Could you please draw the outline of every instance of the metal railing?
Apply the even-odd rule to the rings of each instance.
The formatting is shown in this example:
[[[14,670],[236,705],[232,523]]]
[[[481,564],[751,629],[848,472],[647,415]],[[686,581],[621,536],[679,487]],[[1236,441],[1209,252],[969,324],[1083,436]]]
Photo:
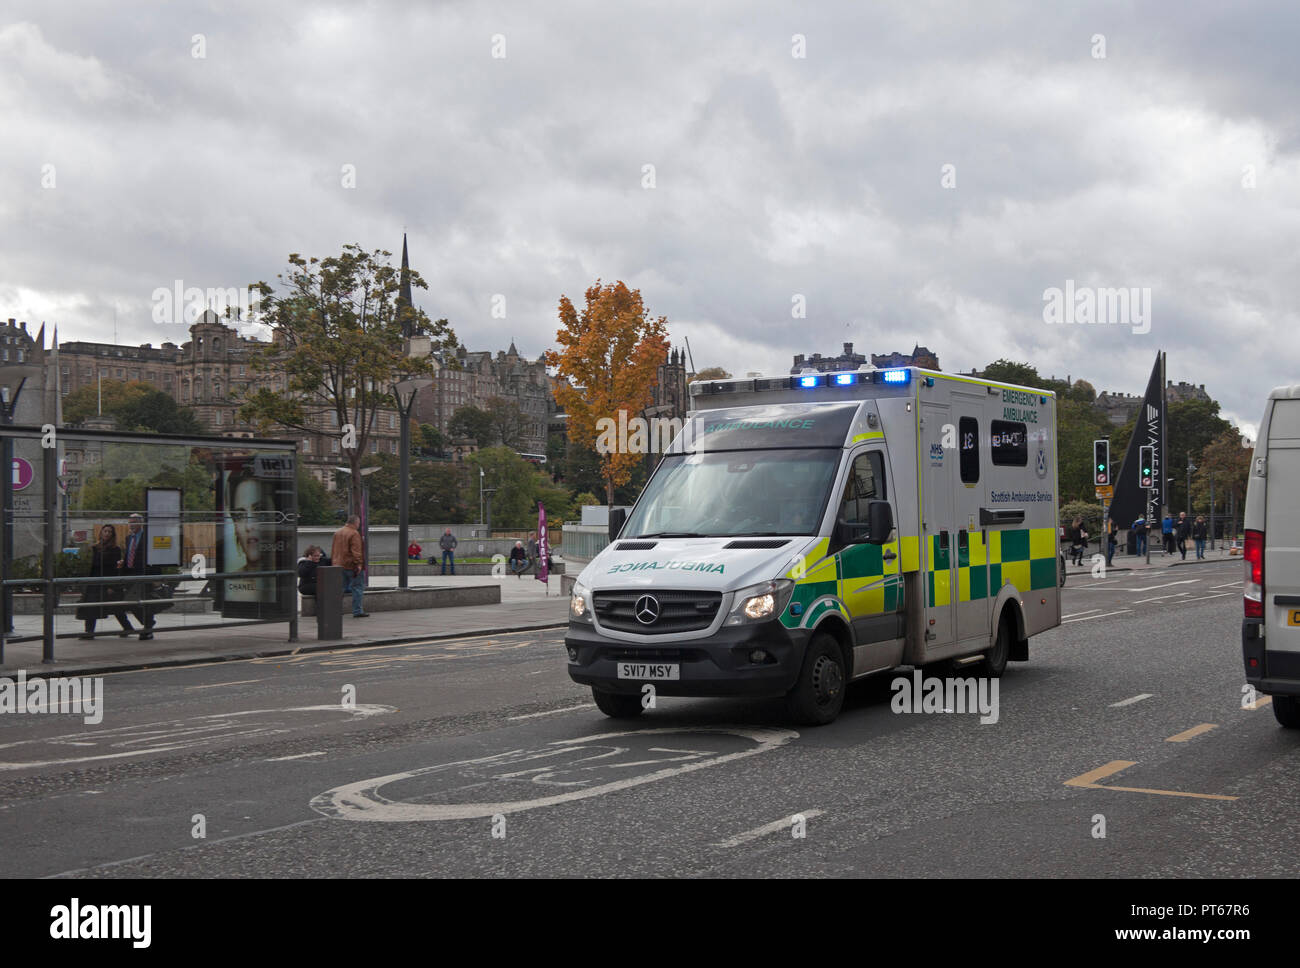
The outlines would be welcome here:
[[[187,572],[151,575],[93,576],[58,578],[17,578],[0,581],[0,588],[30,587],[39,586],[44,596],[42,635],[16,635],[6,632],[11,616],[7,614],[0,617],[0,665],[4,662],[4,650],[6,642],[23,642],[41,639],[43,643],[43,663],[55,662],[54,643],[56,637],[54,623],[59,587],[98,586],[117,586],[142,583],[178,585],[187,581],[276,577],[297,578],[296,570],[272,570],[205,573],[200,580]],[[182,626],[180,630],[189,631],[206,628],[220,628],[289,622],[289,642],[298,641],[298,603],[295,589],[293,606],[287,618],[253,619]],[[175,605],[175,598],[133,598],[89,603],[105,609],[115,605],[124,608],[154,605]],[[214,597],[199,595],[189,601],[212,601]]]

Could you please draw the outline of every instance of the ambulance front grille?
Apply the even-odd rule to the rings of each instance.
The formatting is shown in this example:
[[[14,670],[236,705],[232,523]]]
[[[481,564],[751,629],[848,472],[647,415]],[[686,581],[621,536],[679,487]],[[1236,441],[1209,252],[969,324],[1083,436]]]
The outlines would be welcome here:
[[[602,626],[612,630],[650,635],[703,630],[711,625],[720,606],[721,592],[682,590],[628,590],[624,591],[597,591],[593,593],[593,604],[596,617]],[[643,623],[636,618],[636,607],[638,600],[647,595],[653,597],[658,609],[658,617],[651,623]]]

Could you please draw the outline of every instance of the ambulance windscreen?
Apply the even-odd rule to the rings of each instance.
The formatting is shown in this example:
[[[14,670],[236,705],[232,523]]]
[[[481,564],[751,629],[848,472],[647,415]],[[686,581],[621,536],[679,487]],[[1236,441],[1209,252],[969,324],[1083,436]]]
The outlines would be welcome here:
[[[841,450],[805,448],[748,453],[733,451],[666,455],[649,481],[623,531],[623,538],[806,535],[816,534],[839,463]]]
[[[668,453],[691,453],[774,448],[842,447],[859,403],[833,404],[785,404],[715,410],[697,414],[689,420]]]

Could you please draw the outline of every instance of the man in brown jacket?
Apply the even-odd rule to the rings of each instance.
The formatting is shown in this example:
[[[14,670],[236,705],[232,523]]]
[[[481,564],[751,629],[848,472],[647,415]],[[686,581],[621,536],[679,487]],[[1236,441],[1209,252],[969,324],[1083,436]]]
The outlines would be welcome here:
[[[363,572],[365,565],[362,539],[358,529],[360,521],[359,516],[353,515],[347,519],[346,524],[335,532],[332,539],[331,560],[333,564],[344,569],[343,593],[352,595],[353,617],[369,617],[362,607],[364,584]]]

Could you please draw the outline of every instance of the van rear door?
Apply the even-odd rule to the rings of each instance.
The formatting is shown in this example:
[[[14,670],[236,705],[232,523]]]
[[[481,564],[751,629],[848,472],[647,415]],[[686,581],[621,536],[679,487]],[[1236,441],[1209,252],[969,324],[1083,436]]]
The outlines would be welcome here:
[[[1268,431],[1266,504],[1265,508],[1264,615],[1267,651],[1300,653],[1300,501],[1296,498],[1300,490],[1300,399],[1275,398]]]

